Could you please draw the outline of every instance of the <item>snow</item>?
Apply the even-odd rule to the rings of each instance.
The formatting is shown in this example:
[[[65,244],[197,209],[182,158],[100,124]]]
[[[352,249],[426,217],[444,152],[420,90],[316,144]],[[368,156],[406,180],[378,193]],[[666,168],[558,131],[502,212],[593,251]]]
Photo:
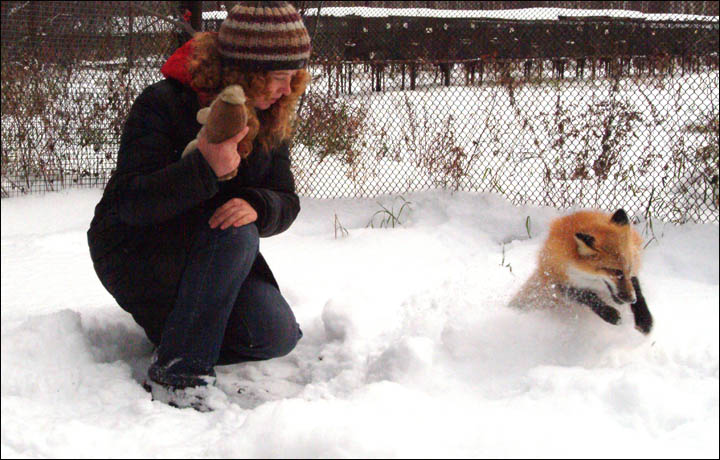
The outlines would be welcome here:
[[[383,8],[361,7],[329,7],[320,9],[320,16],[356,16],[370,18],[401,17],[429,17],[459,19],[481,19],[527,21],[557,21],[564,17],[575,18],[583,17],[592,18],[609,18],[654,21],[685,21],[718,22],[718,16],[689,15],[685,14],[658,14],[644,13],[632,10],[610,9],[529,8],[490,10],[432,9],[424,8]],[[317,9],[307,9],[306,17],[317,16]],[[219,12],[224,19],[226,12]]]
[[[492,10],[433,9],[425,8],[384,8],[362,7],[326,7],[320,9],[320,16],[333,16],[337,17],[354,16],[369,18],[408,17],[429,17],[459,19],[479,19],[502,20],[531,21],[557,21],[564,17],[575,18],[583,17],[596,18],[609,18],[654,21],[690,22],[694,21],[705,22],[718,22],[718,16],[711,16],[680,14],[662,14],[644,13],[632,10],[606,9],[532,8],[527,8]],[[228,16],[226,11],[203,11],[203,20],[223,20]],[[310,8],[305,13],[306,17],[317,16],[318,12],[317,8]]]
[[[102,288],[92,269],[85,234],[101,191],[93,189],[2,199],[2,457],[263,457],[557,457],[644,457],[717,458],[719,425],[718,224],[636,224],[648,242],[641,274],[645,296],[657,323],[650,337],[636,332],[626,310],[621,326],[611,326],[589,311],[518,313],[505,304],[535,268],[535,257],[552,219],[562,212],[548,207],[516,206],[493,194],[431,191],[402,195],[408,203],[394,228],[381,225],[383,206],[397,213],[404,202],[397,196],[362,199],[302,199],[302,213],[289,231],[260,243],[305,334],[292,354],[275,360],[218,367],[218,408],[210,413],[176,409],[151,400],[141,385],[153,349],[141,330]],[[335,232],[336,221],[348,232]]]

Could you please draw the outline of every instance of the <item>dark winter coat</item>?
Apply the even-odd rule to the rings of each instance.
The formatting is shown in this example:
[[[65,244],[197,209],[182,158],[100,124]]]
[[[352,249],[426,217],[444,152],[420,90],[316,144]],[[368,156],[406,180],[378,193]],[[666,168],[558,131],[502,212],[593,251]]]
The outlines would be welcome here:
[[[152,342],[157,342],[164,320],[172,308],[195,229],[200,225],[208,225],[209,214],[233,197],[245,199],[256,211],[259,217],[255,223],[261,237],[270,237],[286,230],[296,218],[300,208],[290,164],[288,146],[284,144],[268,153],[257,146],[246,160],[242,161],[237,176],[230,181],[220,182],[198,149],[182,158],[181,154],[187,143],[196,137],[200,127],[195,118],[199,105],[196,94],[187,86],[170,77],[146,88],[133,104],[122,134],[116,169],[106,187],[87,234],[92,262],[102,283],[124,309],[132,313],[138,323],[143,326]],[[272,272],[260,254],[251,269],[277,286]]]

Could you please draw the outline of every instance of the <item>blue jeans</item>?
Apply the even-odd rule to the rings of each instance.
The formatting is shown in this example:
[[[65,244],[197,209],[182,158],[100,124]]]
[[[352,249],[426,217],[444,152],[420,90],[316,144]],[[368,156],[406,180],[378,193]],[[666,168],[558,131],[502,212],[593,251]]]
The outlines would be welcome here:
[[[205,385],[208,377],[215,376],[213,369],[215,365],[267,359],[288,354],[302,337],[302,333],[289,306],[275,285],[250,272],[260,247],[257,227],[253,224],[221,230],[212,229],[204,222],[196,234],[180,284],[174,308],[167,317],[155,359],[148,372],[150,379],[158,383],[178,387]]]

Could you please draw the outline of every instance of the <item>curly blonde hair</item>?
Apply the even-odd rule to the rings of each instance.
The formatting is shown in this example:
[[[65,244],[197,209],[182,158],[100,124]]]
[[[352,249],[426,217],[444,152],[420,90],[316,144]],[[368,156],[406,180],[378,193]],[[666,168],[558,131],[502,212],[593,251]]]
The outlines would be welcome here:
[[[252,151],[255,140],[268,152],[291,137],[293,124],[297,102],[305,90],[310,79],[309,71],[301,68],[292,79],[290,84],[291,94],[282,97],[267,110],[259,111],[252,105],[252,100],[259,96],[267,96],[267,72],[243,72],[222,61],[218,48],[217,34],[213,32],[201,32],[193,38],[193,52],[188,64],[188,70],[191,76],[191,85],[195,90],[211,94],[217,94],[228,85],[237,84],[243,87],[247,98],[246,106],[250,130],[238,147],[238,152],[244,160]]]

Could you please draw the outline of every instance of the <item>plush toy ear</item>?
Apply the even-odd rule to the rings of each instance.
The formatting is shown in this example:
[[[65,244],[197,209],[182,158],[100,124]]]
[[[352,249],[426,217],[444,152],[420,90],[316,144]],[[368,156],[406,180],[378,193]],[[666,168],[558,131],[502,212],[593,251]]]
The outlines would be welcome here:
[[[629,220],[627,215],[623,209],[618,209],[613,215],[611,218],[611,222],[618,225],[622,226],[627,225],[629,224]]]
[[[200,109],[197,113],[196,118],[199,123],[203,125],[205,125],[207,122],[208,117],[211,109],[211,107],[207,107]]]
[[[183,151],[181,155],[181,157],[185,156],[191,152],[196,148],[197,144],[197,139],[192,139],[194,140],[190,141]]]
[[[596,255],[597,251],[594,246],[595,242],[595,238],[590,235],[582,233],[576,233],[574,236],[577,245],[577,249],[580,256],[585,257]]]

